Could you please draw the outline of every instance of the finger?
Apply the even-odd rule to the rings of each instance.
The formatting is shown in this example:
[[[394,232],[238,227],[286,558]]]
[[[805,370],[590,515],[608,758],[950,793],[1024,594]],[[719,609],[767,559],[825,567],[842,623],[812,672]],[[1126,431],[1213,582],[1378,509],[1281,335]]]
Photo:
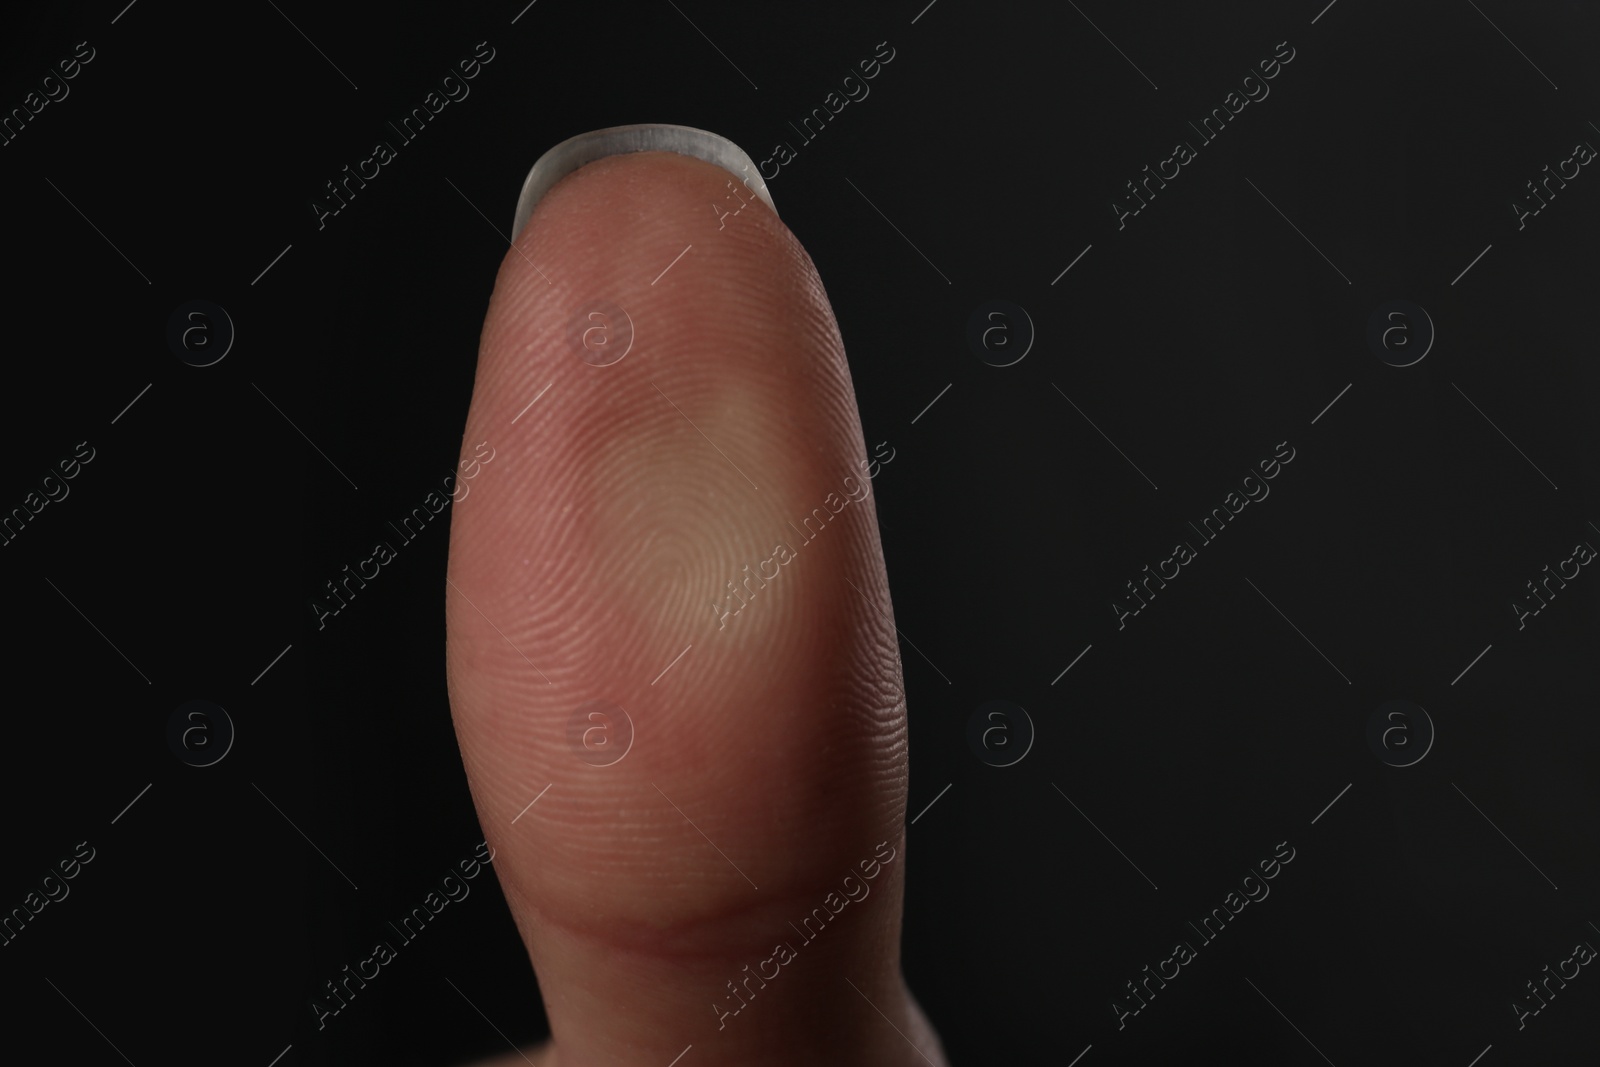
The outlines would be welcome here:
[[[899,962],[907,733],[899,659],[870,487],[891,446],[868,457],[837,325],[810,257],[754,189],[700,158],[637,151],[586,164],[545,191],[501,267],[484,330],[463,455],[481,458],[453,519],[448,593],[450,701],[470,783],[499,877],[539,977],[556,1047],[548,1062],[665,1066],[692,1044],[693,1064],[939,1063],[938,1043],[901,982]]]

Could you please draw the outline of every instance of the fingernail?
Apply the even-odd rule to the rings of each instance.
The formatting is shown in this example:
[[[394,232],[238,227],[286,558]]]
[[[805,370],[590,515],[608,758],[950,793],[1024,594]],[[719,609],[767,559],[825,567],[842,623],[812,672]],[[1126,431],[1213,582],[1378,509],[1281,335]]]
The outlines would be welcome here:
[[[538,201],[561,179],[584,165],[609,156],[641,151],[668,151],[697,158],[724,168],[742,181],[776,214],[776,209],[761,174],[749,155],[728,139],[708,131],[685,126],[661,124],[637,124],[600,129],[569,138],[546,151],[535,163],[526,178],[518,201],[512,233],[514,239],[526,225]]]

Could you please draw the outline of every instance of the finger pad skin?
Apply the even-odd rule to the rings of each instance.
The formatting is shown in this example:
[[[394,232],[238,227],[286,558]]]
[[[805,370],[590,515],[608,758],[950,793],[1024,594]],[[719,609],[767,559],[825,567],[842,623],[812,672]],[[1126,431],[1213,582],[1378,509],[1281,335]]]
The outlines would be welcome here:
[[[773,213],[757,202],[719,220],[735,204],[725,171],[699,161],[658,152],[590,163],[551,189],[503,262],[483,335],[463,455],[483,441],[493,452],[454,509],[447,604],[451,700],[464,759],[498,874],[532,945],[540,928],[617,952],[680,961],[767,953],[789,918],[803,914],[884,840],[899,848],[905,801],[906,730],[901,674],[860,426],[837,325],[809,256]],[[634,735],[623,759],[592,767],[573,748],[568,719],[593,699],[625,709]],[[614,308],[622,308],[633,331],[626,357],[605,367],[585,362],[579,340],[590,309],[607,307],[609,338],[620,339]],[[898,933],[900,862],[880,882],[885,935]]]

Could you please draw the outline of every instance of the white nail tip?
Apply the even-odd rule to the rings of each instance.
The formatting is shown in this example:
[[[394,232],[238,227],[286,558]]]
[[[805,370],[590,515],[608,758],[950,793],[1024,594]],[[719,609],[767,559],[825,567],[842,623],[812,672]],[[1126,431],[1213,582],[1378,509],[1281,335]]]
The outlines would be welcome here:
[[[518,201],[512,233],[514,239],[526,225],[538,201],[561,179],[584,165],[609,156],[641,151],[667,151],[700,159],[721,167],[740,179],[776,214],[776,209],[764,180],[751,157],[731,141],[711,132],[686,126],[659,124],[637,124],[600,129],[570,138],[547,150],[535,163],[526,178]]]

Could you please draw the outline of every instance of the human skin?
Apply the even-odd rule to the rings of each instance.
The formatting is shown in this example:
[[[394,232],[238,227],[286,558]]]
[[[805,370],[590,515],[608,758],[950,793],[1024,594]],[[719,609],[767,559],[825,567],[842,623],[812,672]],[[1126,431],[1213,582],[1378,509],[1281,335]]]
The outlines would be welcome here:
[[[640,151],[587,164],[546,192],[502,263],[484,326],[462,456],[487,441],[496,456],[454,510],[446,591],[449,690],[457,737],[495,871],[539,979],[553,1042],[502,1061],[564,1067],[665,1067],[692,1046],[679,1065],[944,1065],[938,1040],[900,976],[899,949],[906,855],[907,733],[901,665],[872,496],[842,507],[804,547],[795,528],[868,459],[842,342],[825,290],[807,253],[775,213],[757,200],[723,221],[709,205],[727,203],[729,173],[698,158]],[[625,757],[605,767],[580,760],[567,731],[574,708],[600,698],[626,710],[635,734]],[[580,359],[572,325],[601,302],[625,309],[635,336],[626,358],[603,368]],[[866,897],[847,906],[809,943],[794,928],[866,861],[890,850]],[[782,540],[796,555],[731,618],[712,610]],[[768,961],[781,941],[798,951],[742,1008],[728,988]]]

